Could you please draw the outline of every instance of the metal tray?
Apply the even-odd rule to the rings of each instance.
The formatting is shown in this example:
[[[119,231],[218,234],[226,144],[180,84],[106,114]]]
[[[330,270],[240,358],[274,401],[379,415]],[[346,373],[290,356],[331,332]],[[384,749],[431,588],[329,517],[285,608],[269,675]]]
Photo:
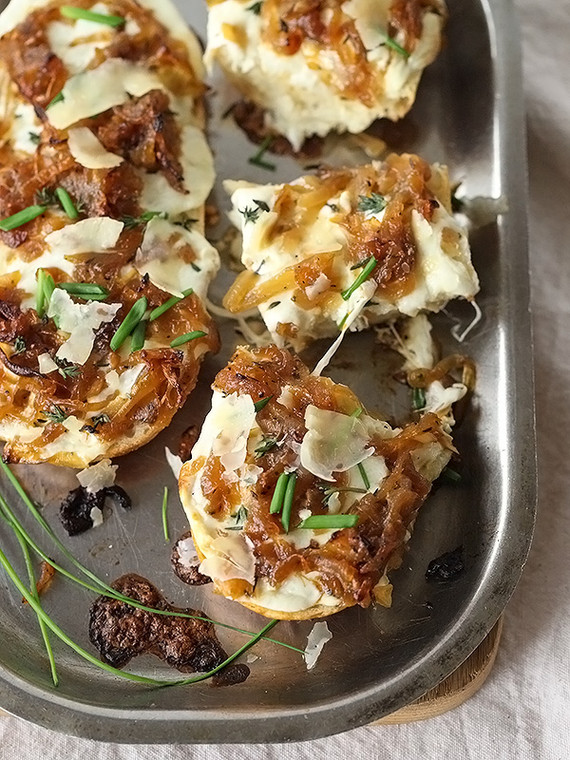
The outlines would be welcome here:
[[[322,737],[366,724],[411,702],[450,674],[482,640],[501,613],[519,578],[530,545],[535,513],[535,450],[526,222],[526,166],[518,34],[511,0],[451,0],[447,47],[438,62],[425,73],[416,104],[398,146],[448,164],[467,196],[507,197],[509,212],[472,234],[474,262],[481,277],[483,319],[462,349],[475,358],[480,373],[476,398],[456,437],[467,476],[459,487],[439,487],[422,510],[403,567],[393,574],[395,603],[391,609],[349,609],[328,621],[333,634],[314,670],[308,673],[298,654],[264,643],[258,644],[250,678],[242,685],[219,690],[207,685],[153,689],[118,680],[84,663],[57,641],[54,645],[62,684],[54,690],[34,616],[0,574],[0,705],[16,715],[61,732],[100,740],[132,743],[281,742]],[[104,525],[68,542],[75,555],[109,581],[126,572],[138,572],[155,582],[175,605],[201,607],[213,618],[258,631],[263,619],[205,589],[192,590],[174,578],[169,565],[170,548],[162,537],[160,506],[163,485],[171,486],[170,534],[177,538],[187,527],[175,493],[175,481],[164,460],[164,445],[175,448],[179,433],[191,422],[200,423],[209,408],[209,385],[239,339],[232,324],[224,324],[222,354],[207,361],[198,388],[171,427],[152,444],[120,461],[118,482],[135,497],[132,512],[108,511]],[[398,367],[398,358],[381,352],[370,334],[348,336],[329,371],[333,379],[350,384],[370,409],[398,417],[402,410],[388,376]],[[275,176],[248,164],[246,158],[256,150],[238,129],[219,117],[227,95],[221,82],[213,82],[211,134],[220,177],[271,181],[296,177],[302,169],[293,159],[281,159]],[[72,637],[88,648],[87,619],[92,598],[59,578],[44,599],[48,610]],[[15,468],[57,532],[59,499],[74,485],[74,473],[47,466]],[[429,560],[461,544],[466,552],[466,573],[450,585],[432,585],[424,579]],[[280,623],[273,635],[303,648],[312,623]],[[179,0],[178,4],[193,27],[203,35],[206,15],[201,0]],[[151,657],[133,662],[135,671],[170,678],[172,673]],[[446,350],[458,349],[449,335],[450,319],[442,314],[436,320],[436,331]],[[220,638],[229,651],[243,643],[243,637],[220,630]],[[5,528],[0,525],[0,541],[11,558],[19,555]],[[213,297],[218,303],[232,275],[227,271],[220,276]],[[449,312],[468,323],[470,308],[458,303]],[[222,189],[216,188],[217,202],[228,208]],[[323,352],[322,344],[315,346],[307,360]],[[4,492],[17,500],[4,483]]]

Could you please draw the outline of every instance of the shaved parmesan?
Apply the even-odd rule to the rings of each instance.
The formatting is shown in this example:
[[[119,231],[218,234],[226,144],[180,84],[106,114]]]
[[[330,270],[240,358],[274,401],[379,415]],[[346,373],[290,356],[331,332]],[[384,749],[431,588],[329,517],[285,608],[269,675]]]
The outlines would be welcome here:
[[[177,542],[176,547],[178,554],[180,565],[189,568],[199,565],[200,561],[197,554],[194,542],[191,536]]]
[[[444,448],[439,442],[430,442],[411,452],[411,458],[415,468],[420,475],[431,482],[435,481],[439,477],[451,458],[451,450]]]
[[[253,585],[255,581],[255,561],[252,542],[246,537],[240,534],[229,536],[220,536],[211,543],[208,549],[208,557],[200,564],[199,572],[220,582],[237,579],[244,580]]]
[[[129,397],[140,376],[147,366],[142,363],[130,368],[119,374],[116,370],[112,370],[106,374],[106,388],[98,395],[89,399],[89,403],[96,404],[105,401],[118,393],[121,397]]]
[[[435,381],[430,384],[426,390],[426,403],[423,411],[439,414],[450,409],[452,405],[464,397],[467,393],[467,387],[461,383],[456,383],[449,387],[445,388],[440,381]]]
[[[104,61],[99,67],[72,76],[67,82],[62,91],[63,99],[50,107],[47,112],[50,123],[58,129],[65,129],[81,120],[103,112],[128,100],[129,96],[140,97],[154,89],[164,89],[161,81],[158,76],[141,66],[122,59],[112,59]]]
[[[93,528],[99,527],[103,524],[104,520],[104,516],[102,510],[97,507],[93,507],[90,512],[90,516],[92,523]]]
[[[317,622],[313,627],[308,637],[307,644],[304,655],[307,670],[311,670],[315,666],[320,655],[326,643],[332,639],[332,635],[326,622]]]
[[[56,357],[74,364],[84,365],[89,357],[93,348],[95,337],[95,331],[104,323],[111,322],[121,308],[121,304],[108,304],[93,302],[82,304],[76,304],[68,293],[60,289],[56,289],[52,295],[48,309],[48,316],[57,320],[60,330],[69,333],[69,337],[57,351]]]
[[[69,130],[68,143],[69,150],[77,162],[83,166],[90,169],[97,169],[110,168],[118,166],[123,162],[123,158],[119,156],[107,151],[90,129],[84,127],[80,127]]]
[[[104,459],[98,463],[87,468],[77,473],[77,478],[81,486],[86,489],[89,493],[96,493],[104,489],[114,485],[118,466],[112,464],[110,459]]]
[[[165,447],[165,454],[167,462],[170,467],[175,478],[178,481],[184,463],[180,457],[176,455],[167,447]]]
[[[38,365],[40,373],[46,375],[59,370],[58,366],[49,353],[45,353],[38,356]]]
[[[45,241],[53,251],[57,250],[60,255],[69,256],[87,253],[101,253],[106,252],[115,246],[124,227],[123,222],[107,217],[93,217],[66,226],[47,235]]]
[[[219,458],[225,470],[231,472],[236,470],[244,464],[247,456],[247,444],[250,432],[255,424],[256,414],[253,401],[249,395],[239,395],[235,393],[225,396],[218,392],[214,391],[212,402],[212,408],[205,420],[200,437],[195,446],[192,453],[193,459],[203,456],[207,458],[212,453]]]
[[[181,138],[181,151],[180,162],[183,169],[186,191],[180,193],[172,187],[164,175],[160,172],[143,174],[143,189],[140,199],[140,203],[144,210],[152,211],[158,208],[164,211],[173,217],[185,214],[201,206],[207,198],[214,184],[215,174],[213,158],[204,134],[202,130],[194,126],[187,126],[182,129]]]
[[[321,272],[318,277],[312,285],[306,287],[305,290],[307,297],[310,301],[315,300],[319,295],[325,291],[330,288],[331,283],[329,279],[325,274]]]
[[[327,481],[334,481],[333,472],[344,472],[364,461],[374,453],[374,449],[369,446],[369,436],[365,426],[357,418],[331,411],[320,409],[310,404],[305,411],[305,421],[307,432],[303,440],[300,453],[302,466],[317,477]]]

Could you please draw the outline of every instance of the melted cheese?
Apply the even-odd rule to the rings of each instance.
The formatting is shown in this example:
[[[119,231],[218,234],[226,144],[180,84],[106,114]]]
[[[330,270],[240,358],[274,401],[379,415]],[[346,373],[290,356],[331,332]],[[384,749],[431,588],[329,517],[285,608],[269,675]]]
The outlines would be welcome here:
[[[107,151],[90,129],[84,127],[69,129],[68,138],[68,146],[72,155],[79,164],[90,169],[97,169],[110,168],[118,166],[123,162],[123,158]]]
[[[64,433],[51,443],[43,447],[43,454],[46,460],[63,453],[73,453],[79,457],[84,463],[86,467],[93,461],[100,457],[105,451],[107,444],[101,440],[96,435],[81,431],[85,424],[75,416],[71,416],[64,421],[63,426],[66,429]]]
[[[42,129],[42,125],[36,114],[34,107],[27,103],[18,103],[16,107],[10,124],[11,132],[12,149],[34,155],[37,149],[37,143],[33,138],[34,135],[40,135]]]
[[[112,321],[121,307],[121,304],[109,304],[94,302],[79,304],[75,303],[67,292],[57,288],[52,295],[48,309],[48,317],[56,319],[60,329],[69,334],[68,339],[61,345],[56,354],[57,358],[75,364],[84,365],[87,361],[93,348],[95,337],[95,332],[101,325]]]
[[[139,364],[135,366],[127,369],[119,374],[116,370],[112,370],[107,373],[105,377],[106,386],[104,390],[96,396],[89,398],[89,404],[97,404],[108,400],[118,394],[120,397],[130,397],[141,375],[147,367],[143,364]]]
[[[34,427],[22,422],[5,419],[0,421],[0,435],[3,440],[8,440],[14,443],[28,444],[34,441],[42,435],[43,429],[40,427]]]

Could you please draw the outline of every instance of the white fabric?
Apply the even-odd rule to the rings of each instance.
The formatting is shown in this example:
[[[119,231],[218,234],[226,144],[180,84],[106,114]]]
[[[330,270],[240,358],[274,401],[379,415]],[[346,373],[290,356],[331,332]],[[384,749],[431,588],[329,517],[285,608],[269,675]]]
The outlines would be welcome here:
[[[570,475],[565,452],[570,424],[570,267],[570,106],[570,0],[543,2],[520,0],[524,36],[531,178],[531,238],[537,381],[541,509],[533,551],[521,583],[506,613],[504,636],[495,668],[484,688],[466,704],[449,714],[424,723],[401,726],[364,728],[333,738],[288,746],[130,747],[66,738],[11,718],[0,718],[0,757],[9,760],[72,760],[87,757],[91,760],[186,760],[190,758],[262,760],[374,758],[380,760],[565,760],[570,757],[570,657],[570,512],[568,506]]]

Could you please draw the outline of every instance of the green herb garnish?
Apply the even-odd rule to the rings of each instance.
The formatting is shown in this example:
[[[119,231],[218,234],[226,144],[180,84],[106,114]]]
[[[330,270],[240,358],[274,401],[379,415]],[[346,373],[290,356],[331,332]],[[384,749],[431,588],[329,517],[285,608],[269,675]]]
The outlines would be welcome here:
[[[121,220],[124,224],[126,229],[134,229],[140,226],[146,225],[150,221],[155,218],[167,219],[168,215],[164,212],[152,211],[147,211],[137,217],[126,215],[121,218]]]
[[[130,352],[133,353],[140,350],[144,348],[144,346],[146,339],[146,332],[148,325],[148,320],[142,319],[132,332],[131,339]]]
[[[61,376],[66,379],[69,378],[75,378],[79,377],[82,373],[81,368],[77,365],[68,363],[62,360],[58,360],[57,357],[55,360],[58,366],[58,371]]]
[[[46,107],[45,111],[49,109],[53,106],[60,102],[64,102],[64,94],[62,90],[61,92],[56,95],[50,102]]]
[[[106,25],[116,28],[125,24],[125,18],[118,16],[98,13],[74,6],[65,5],[60,8],[61,15],[67,18],[75,20],[85,20]]]
[[[397,52],[405,58],[409,58],[410,54],[407,50],[400,45],[397,41],[392,38],[386,33],[386,37],[385,44]]]
[[[359,196],[358,211],[370,214],[376,214],[381,212],[386,208],[387,202],[384,196],[374,192],[369,196]]]
[[[286,491],[290,476],[288,473],[283,473],[279,476],[270,507],[270,514],[277,514],[281,512]]]
[[[41,140],[41,135],[38,133],[29,131],[29,140],[34,144],[38,146]]]
[[[189,342],[199,338],[206,337],[207,333],[203,331],[192,331],[181,336],[173,340],[170,344],[170,348],[177,348],[184,345]]]
[[[353,294],[371,275],[377,264],[375,257],[370,257],[370,259],[359,276],[349,288],[341,293],[343,300],[348,301]]]
[[[14,342],[13,355],[18,355],[22,353],[26,350],[27,346],[25,339],[21,336],[17,336]]]
[[[365,494],[369,492],[365,489],[353,487],[340,487],[322,483],[318,486],[323,492],[323,503],[328,507],[331,499],[334,495],[342,493],[352,493]]]
[[[277,446],[277,441],[271,438],[264,436],[261,443],[256,447],[254,454],[256,459],[258,459],[264,456],[270,451]]]
[[[110,343],[110,347],[112,351],[118,351],[123,344],[142,320],[147,309],[148,302],[146,297],[143,296],[137,300],[117,330]]]
[[[458,484],[462,481],[462,477],[460,473],[449,467],[445,467],[441,474],[441,478],[446,481],[454,484]]]
[[[67,420],[70,415],[59,405],[54,405],[51,407],[51,411],[42,411],[42,415],[50,422],[56,424],[61,424]]]
[[[281,514],[281,521],[287,534],[289,531],[292,508],[297,479],[297,476],[293,472],[289,477],[283,501],[283,506]]]
[[[243,215],[244,219],[244,224],[251,223],[255,223],[258,219],[261,213],[262,209],[258,208],[252,208],[247,206],[243,209],[238,209],[239,213]]]
[[[36,310],[39,317],[42,318],[45,314],[49,305],[52,295],[56,287],[54,279],[49,273],[42,269],[39,269],[36,274],[37,282],[36,305]]]
[[[70,219],[74,220],[79,217],[79,213],[70,196],[68,192],[62,187],[58,187],[55,191],[55,193],[64,211]]]
[[[244,527],[247,520],[248,515],[248,511],[246,507],[242,505],[234,516],[235,524],[234,526],[228,527],[225,529],[232,531],[241,531]]]
[[[302,521],[297,527],[300,529],[342,529],[355,527],[359,521],[359,516],[354,514],[338,514],[334,515],[313,515]]]
[[[426,404],[426,396],[424,388],[413,388],[412,393],[412,407],[414,411],[419,411],[425,408]]]
[[[366,471],[362,463],[359,463],[358,466],[359,471],[364,484],[368,492],[370,488],[371,484]]]
[[[43,214],[48,209],[43,205],[32,205],[4,219],[0,220],[0,230],[5,231],[10,231],[20,227],[32,221]]]
[[[273,141],[273,136],[267,136],[260,145],[259,149],[248,161],[249,163],[271,171],[275,171],[276,167],[273,163],[264,160],[263,157]]]
[[[57,284],[57,287],[65,291],[71,295],[77,298],[88,301],[103,301],[111,295],[106,288],[95,283],[77,283],[69,282]]]
[[[257,206],[260,209],[265,212],[269,212],[270,208],[268,204],[264,201],[263,200],[253,199],[253,201]]]
[[[174,306],[181,302],[183,299],[188,297],[193,294],[193,288],[188,289],[183,291],[183,297],[178,297],[174,296],[168,300],[163,304],[161,306],[157,307],[151,311],[149,317],[149,321],[153,321],[157,319]]]
[[[164,489],[162,505],[162,521],[164,537],[166,542],[169,542],[169,536],[167,516],[167,512],[169,491],[168,487],[165,486]]]
[[[268,403],[273,399],[273,395],[272,395],[262,399],[255,403],[254,404],[255,412],[258,413],[263,410]]]
[[[81,432],[86,432],[92,434],[96,434],[97,430],[101,425],[109,423],[111,421],[110,418],[106,413],[102,413],[91,418],[90,423],[85,425],[81,428]]]
[[[260,15],[263,3],[262,0],[259,0],[246,8],[246,10],[250,11],[256,15]]]

